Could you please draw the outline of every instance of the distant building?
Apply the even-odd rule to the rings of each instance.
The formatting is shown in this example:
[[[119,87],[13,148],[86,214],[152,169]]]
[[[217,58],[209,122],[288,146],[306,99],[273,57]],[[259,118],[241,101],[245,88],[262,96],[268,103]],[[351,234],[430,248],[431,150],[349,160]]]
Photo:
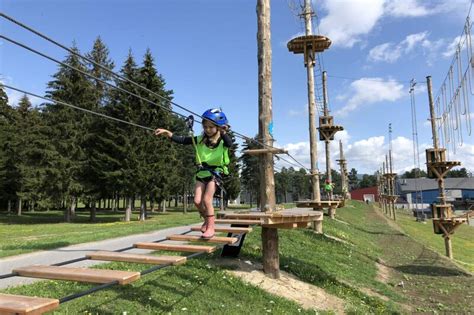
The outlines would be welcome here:
[[[439,201],[439,194],[438,183],[436,179],[424,178],[415,179],[411,178],[409,179],[397,179],[396,184],[396,194],[400,196],[400,198],[408,203],[410,208],[415,208],[415,205],[425,205],[421,208],[425,208],[431,204]],[[447,200],[454,205],[455,209],[462,209],[471,204],[474,204],[474,178],[445,178],[445,187]]]
[[[350,191],[351,199],[355,200],[374,202],[379,201],[378,196],[378,189],[375,185],[374,187],[361,188]]]

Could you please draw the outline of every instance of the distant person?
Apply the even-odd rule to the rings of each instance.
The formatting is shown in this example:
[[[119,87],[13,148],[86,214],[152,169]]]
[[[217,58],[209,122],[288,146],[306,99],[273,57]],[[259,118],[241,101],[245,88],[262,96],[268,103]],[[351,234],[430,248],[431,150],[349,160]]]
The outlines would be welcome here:
[[[335,184],[331,183],[329,179],[326,179],[324,186],[324,190],[326,194],[328,200],[331,200],[332,192],[334,185]]]
[[[198,167],[195,178],[194,203],[204,220],[204,222],[201,227],[202,237],[208,239],[213,237],[215,233],[215,222],[213,202],[213,197],[216,191],[218,185],[222,185],[222,174],[228,175],[228,171],[227,166],[230,161],[228,153],[228,149],[232,146],[232,139],[227,133],[229,128],[226,116],[220,109],[209,109],[204,112],[202,116],[203,133],[198,136],[177,136],[168,130],[159,128],[155,130],[155,136],[164,135],[176,143],[188,145],[192,144],[195,148]]]

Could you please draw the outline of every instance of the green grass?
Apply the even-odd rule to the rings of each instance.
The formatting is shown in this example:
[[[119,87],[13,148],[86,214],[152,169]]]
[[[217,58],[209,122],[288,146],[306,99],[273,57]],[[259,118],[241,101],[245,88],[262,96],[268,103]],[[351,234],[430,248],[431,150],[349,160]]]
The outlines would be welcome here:
[[[11,256],[41,250],[52,249],[75,244],[101,240],[134,234],[144,233],[165,228],[195,223],[200,220],[196,211],[185,214],[176,212],[156,213],[148,213],[152,217],[143,222],[138,221],[138,213],[134,211],[131,222],[121,222],[124,213],[98,212],[96,223],[89,222],[89,212],[77,212],[73,223],[64,223],[63,213],[58,211],[43,212],[25,213],[21,216],[0,216],[0,257]]]
[[[465,313],[474,308],[474,284],[473,277],[408,235],[390,227],[382,216],[363,203],[350,202],[346,208],[338,209],[337,220],[324,219],[324,233],[337,239],[315,234],[310,230],[279,230],[280,242],[280,268],[294,275],[301,280],[319,287],[343,299],[346,312],[350,314],[439,313]],[[217,254],[188,261],[185,265],[166,268],[145,276],[140,280],[126,286],[114,287],[63,304],[56,313],[61,314],[91,313],[96,314],[119,314],[125,312],[129,314],[178,314],[182,313],[205,314],[264,314],[268,313],[283,314],[314,314],[314,311],[306,311],[293,302],[274,296],[225,273],[225,267],[215,267],[213,261],[219,259]],[[60,281],[45,281],[4,290],[8,293],[60,298],[91,287],[91,285]],[[262,261],[260,229],[256,228],[246,239],[240,259]],[[150,267],[138,264],[112,263],[96,266],[101,268],[140,271]],[[390,279],[385,284],[377,278],[378,265],[383,265],[390,270]],[[396,285],[404,281],[403,287]],[[398,221],[403,225],[403,218]]]
[[[435,234],[434,235],[432,221],[428,219],[425,224],[415,221],[415,218],[405,213],[397,213],[397,222],[407,234],[414,238],[419,242],[434,250],[442,255],[445,255],[445,249],[444,240],[441,235]],[[452,245],[454,260],[461,265],[472,272],[474,272],[474,227],[464,224],[456,229],[451,241]]]

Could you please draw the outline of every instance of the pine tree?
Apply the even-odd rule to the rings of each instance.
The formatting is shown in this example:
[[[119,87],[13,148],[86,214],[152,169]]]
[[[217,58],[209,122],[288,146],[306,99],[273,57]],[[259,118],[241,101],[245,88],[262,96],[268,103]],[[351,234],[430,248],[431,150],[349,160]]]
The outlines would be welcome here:
[[[8,97],[0,84],[0,202],[0,206],[6,206],[9,213],[16,198],[16,184],[17,174],[15,166],[15,157],[14,144],[15,132],[14,127],[15,121],[14,117],[15,113],[12,107],[8,103]]]
[[[259,158],[256,156],[244,154],[238,159],[242,166],[241,179],[242,185],[245,189],[247,193],[250,197],[250,202],[252,206],[252,200],[257,200],[257,206],[260,199],[259,196],[260,185],[259,174]],[[243,146],[244,150],[254,149],[258,147],[254,140],[250,139],[246,139]]]
[[[74,213],[77,199],[84,193],[84,166],[88,163],[87,156],[84,150],[85,137],[91,122],[91,116],[84,113],[63,105],[55,104],[48,104],[45,108],[46,116],[49,126],[50,138],[53,142],[57,154],[52,169],[56,170],[51,174],[50,191],[56,191],[55,198],[61,200],[66,199],[69,207],[65,212],[66,221],[70,221],[71,217]],[[48,83],[47,96],[53,99],[63,101],[87,109],[95,109],[95,96],[93,87],[89,79],[82,73],[61,65],[57,73],[53,76],[54,80]],[[76,55],[71,53],[64,62],[83,71],[87,70],[80,62]],[[78,49],[73,45],[72,51],[79,53]]]

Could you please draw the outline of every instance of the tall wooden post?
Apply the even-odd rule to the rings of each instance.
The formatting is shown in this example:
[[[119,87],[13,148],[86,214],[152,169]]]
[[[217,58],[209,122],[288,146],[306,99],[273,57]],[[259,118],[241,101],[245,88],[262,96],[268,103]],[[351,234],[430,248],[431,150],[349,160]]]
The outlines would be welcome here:
[[[329,139],[325,138],[325,144],[326,166],[326,175],[329,182],[332,183],[331,165],[330,156],[330,143]],[[329,116],[328,107],[327,86],[327,75],[326,71],[323,71],[322,81],[323,83],[323,95],[324,111],[324,115],[325,117]],[[329,195],[329,200],[332,200],[332,190]]]
[[[307,70],[308,107],[309,119],[310,148],[311,177],[313,197],[314,200],[319,202],[321,200],[320,189],[319,172],[317,168],[317,143],[316,120],[316,112],[314,82],[314,64],[315,60],[313,60],[315,54],[309,53],[305,55],[305,62]],[[311,0],[305,0],[305,6],[303,16],[304,14],[306,36],[312,35],[312,17],[313,13],[311,9]]]
[[[432,135],[434,150],[436,152],[435,157],[435,162],[445,162],[440,160],[440,154],[437,152],[439,148],[439,143],[436,125],[436,118],[433,99],[432,89],[432,85],[431,76],[426,76],[429,102],[430,114],[430,118],[432,131]],[[444,181],[444,175],[440,176],[437,176],[438,178],[440,205],[447,205],[446,201]],[[446,256],[453,260],[453,254],[452,250],[451,237],[449,233],[444,233],[443,238],[444,236]]]
[[[259,140],[266,145],[273,146],[273,140],[269,130],[272,119],[272,55],[271,42],[270,19],[270,0],[257,0],[257,17],[258,31],[257,35],[258,49],[258,75],[259,129]],[[274,180],[273,157],[271,153],[260,154],[260,210],[268,212],[275,210],[275,185]],[[268,277],[279,278],[280,274],[279,269],[278,236],[278,230],[275,228],[262,227],[262,234],[263,268]]]

